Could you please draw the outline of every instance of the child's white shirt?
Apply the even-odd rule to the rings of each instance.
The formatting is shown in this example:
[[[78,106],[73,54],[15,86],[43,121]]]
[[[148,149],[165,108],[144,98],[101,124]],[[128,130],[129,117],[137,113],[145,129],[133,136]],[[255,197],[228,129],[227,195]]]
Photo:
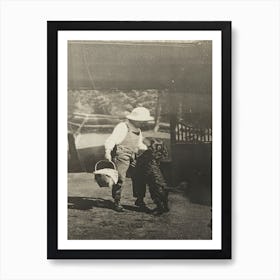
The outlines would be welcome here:
[[[105,150],[108,151],[112,151],[115,145],[117,145],[121,143],[125,138],[128,132],[128,128],[126,123],[125,122],[121,122],[115,127],[112,133],[107,139],[105,142]],[[141,131],[142,130],[140,130],[138,146],[139,150],[147,150],[147,146],[143,143],[143,137]]]

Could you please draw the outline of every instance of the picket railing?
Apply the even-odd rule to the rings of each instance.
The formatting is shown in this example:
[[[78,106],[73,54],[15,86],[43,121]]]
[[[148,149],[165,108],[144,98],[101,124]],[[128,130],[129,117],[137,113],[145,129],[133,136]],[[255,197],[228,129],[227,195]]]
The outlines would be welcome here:
[[[180,144],[187,143],[211,143],[212,141],[212,129],[210,128],[201,128],[195,127],[185,124],[181,122],[178,122],[175,127],[175,137],[176,143]]]

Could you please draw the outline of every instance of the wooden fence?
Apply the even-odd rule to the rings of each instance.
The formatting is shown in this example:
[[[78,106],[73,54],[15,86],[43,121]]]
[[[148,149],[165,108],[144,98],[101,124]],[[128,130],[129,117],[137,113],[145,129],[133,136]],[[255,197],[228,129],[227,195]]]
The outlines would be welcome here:
[[[181,122],[178,122],[175,127],[175,138],[176,144],[195,143],[211,143],[212,141],[212,129],[210,128],[201,128],[193,127],[189,125],[187,125]]]

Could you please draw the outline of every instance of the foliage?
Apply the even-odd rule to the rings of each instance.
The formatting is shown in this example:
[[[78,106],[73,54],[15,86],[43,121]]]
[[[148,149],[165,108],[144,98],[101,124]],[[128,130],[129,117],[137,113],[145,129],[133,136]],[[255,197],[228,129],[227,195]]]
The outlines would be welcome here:
[[[168,114],[168,109],[167,92],[153,89],[149,89],[147,90],[133,90],[129,91],[115,90],[69,90],[68,93],[68,112],[70,115],[74,112],[84,113],[112,115],[123,116],[129,113],[134,108],[139,106],[143,106],[150,110],[151,114],[155,115],[156,108],[158,95],[162,96],[161,97],[162,114],[163,116]]]
[[[167,90],[148,89],[146,90],[68,90],[68,113],[70,118],[74,112],[90,114],[102,114],[124,117],[128,114],[136,107],[143,106],[150,110],[152,116],[157,117],[157,112],[160,112],[158,121],[162,122],[169,123],[169,113],[171,106],[171,102],[170,97],[175,98],[177,105],[175,111],[178,120],[190,125],[197,127],[212,127],[212,105],[211,96],[204,94],[188,93],[168,94]],[[105,122],[103,119],[102,124],[111,123],[111,121]]]

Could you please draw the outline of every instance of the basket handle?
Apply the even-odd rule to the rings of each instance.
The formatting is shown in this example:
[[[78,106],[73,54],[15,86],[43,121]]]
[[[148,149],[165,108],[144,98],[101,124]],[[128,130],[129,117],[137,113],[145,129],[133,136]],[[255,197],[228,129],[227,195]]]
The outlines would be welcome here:
[[[98,161],[95,165],[95,171],[99,170],[96,168],[98,168],[98,164],[102,162],[106,162],[104,161],[109,162],[110,162],[115,170],[116,170],[116,166],[114,162],[113,161],[106,160],[102,160]]]

